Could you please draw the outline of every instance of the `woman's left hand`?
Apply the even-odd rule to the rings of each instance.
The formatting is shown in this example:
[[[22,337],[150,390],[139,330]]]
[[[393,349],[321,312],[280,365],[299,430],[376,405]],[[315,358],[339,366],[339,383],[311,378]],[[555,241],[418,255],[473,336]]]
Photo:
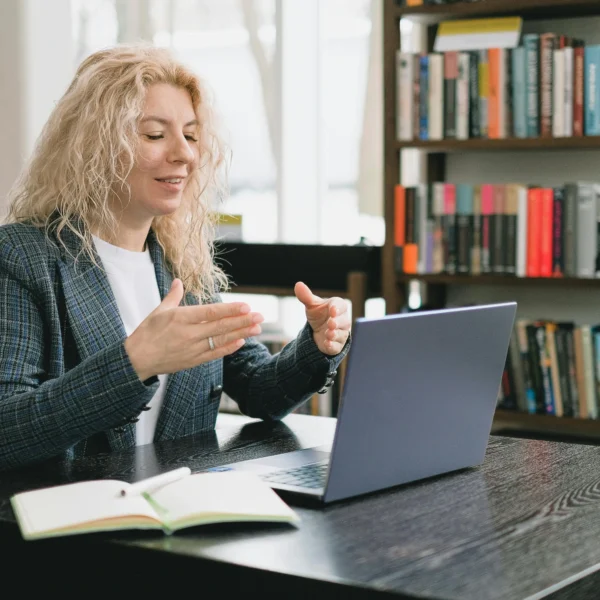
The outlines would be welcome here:
[[[295,284],[294,292],[298,300],[304,304],[306,311],[306,318],[313,331],[313,338],[320,351],[328,355],[334,356],[340,353],[349,337],[351,324],[345,300],[339,297],[324,299],[313,294],[308,286],[301,282]]]

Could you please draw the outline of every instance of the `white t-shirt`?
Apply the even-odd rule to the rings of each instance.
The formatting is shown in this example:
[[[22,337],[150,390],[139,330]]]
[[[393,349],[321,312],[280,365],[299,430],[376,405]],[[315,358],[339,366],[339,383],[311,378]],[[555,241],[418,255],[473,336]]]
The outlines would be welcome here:
[[[96,249],[104,267],[115,298],[126,333],[128,337],[140,324],[161,302],[154,266],[148,249],[143,252],[134,252],[112,245],[93,235]],[[142,411],[136,426],[136,445],[152,443],[157,421],[164,398],[167,381],[167,375],[158,375],[160,385],[149,404],[150,410]]]

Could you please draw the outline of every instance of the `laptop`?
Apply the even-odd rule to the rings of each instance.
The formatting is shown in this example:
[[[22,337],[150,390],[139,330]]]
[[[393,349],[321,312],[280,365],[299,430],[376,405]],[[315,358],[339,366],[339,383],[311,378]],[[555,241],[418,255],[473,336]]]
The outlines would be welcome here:
[[[210,470],[241,470],[254,472],[286,498],[302,497],[325,504],[478,465],[484,460],[516,313],[516,302],[509,302],[389,315],[381,318],[358,318],[353,327],[353,340],[348,357],[347,371],[332,444],[224,465]]]

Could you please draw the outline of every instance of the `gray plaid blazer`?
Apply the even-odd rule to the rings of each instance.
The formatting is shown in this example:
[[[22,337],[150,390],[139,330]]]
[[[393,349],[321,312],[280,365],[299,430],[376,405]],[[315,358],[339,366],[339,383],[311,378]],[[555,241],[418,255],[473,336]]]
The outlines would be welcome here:
[[[103,451],[120,450],[135,445],[135,420],[158,389],[158,379],[153,377],[143,382],[137,376],[124,349],[125,332],[111,288],[105,273],[83,254],[74,260],[81,250],[79,238],[67,229],[61,235],[69,252],[54,237],[33,226],[21,224],[0,226],[0,470],[54,458],[75,457]],[[222,391],[236,400],[243,414],[267,420],[277,420],[287,415],[325,385],[330,385],[338,365],[349,348],[333,359],[321,353],[312,339],[312,331],[307,323],[295,340],[273,357],[264,345],[251,338],[240,350],[228,357],[170,375],[155,435],[156,442],[214,429]],[[161,298],[167,294],[173,281],[160,246],[150,231],[148,245],[155,267]],[[187,304],[197,304],[197,299],[188,293]]]

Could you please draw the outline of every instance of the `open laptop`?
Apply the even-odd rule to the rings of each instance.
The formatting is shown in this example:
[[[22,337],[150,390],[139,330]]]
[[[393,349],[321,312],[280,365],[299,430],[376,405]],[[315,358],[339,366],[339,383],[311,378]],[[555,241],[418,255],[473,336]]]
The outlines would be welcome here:
[[[359,318],[353,326],[353,338],[333,444],[229,464],[215,469],[252,470],[276,490],[328,503],[480,464],[484,459],[516,312],[516,302],[503,303],[398,314],[373,319]]]

